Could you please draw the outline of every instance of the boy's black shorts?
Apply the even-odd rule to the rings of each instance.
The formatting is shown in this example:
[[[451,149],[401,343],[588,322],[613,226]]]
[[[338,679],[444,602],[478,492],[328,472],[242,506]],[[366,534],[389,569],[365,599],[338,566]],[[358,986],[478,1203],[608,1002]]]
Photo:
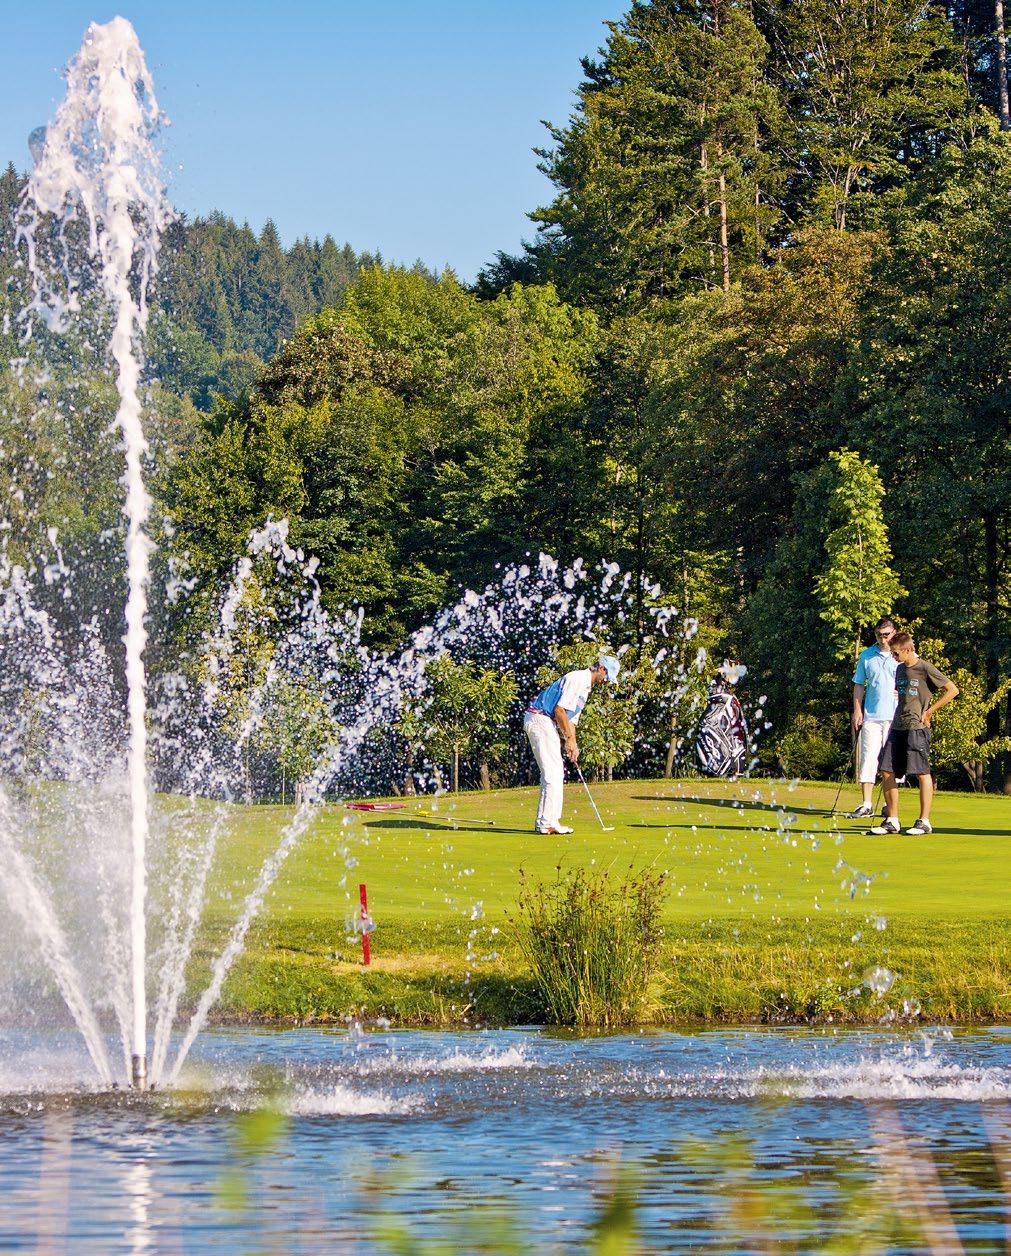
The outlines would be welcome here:
[[[896,777],[930,775],[929,750],[931,742],[931,730],[927,728],[907,730],[891,730],[883,748],[878,770],[892,772]]]

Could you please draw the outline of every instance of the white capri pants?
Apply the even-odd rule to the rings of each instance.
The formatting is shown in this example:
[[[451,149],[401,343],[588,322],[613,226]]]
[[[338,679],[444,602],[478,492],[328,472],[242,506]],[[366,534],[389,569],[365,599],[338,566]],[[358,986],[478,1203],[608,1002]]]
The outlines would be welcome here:
[[[560,823],[563,803],[564,771],[560,736],[555,721],[548,716],[539,712],[527,712],[524,719],[524,728],[540,771],[541,787],[536,823],[538,828],[555,826]]]
[[[859,783],[873,783],[877,780],[879,759],[891,726],[891,721],[873,720],[864,720],[860,730],[859,752]]]

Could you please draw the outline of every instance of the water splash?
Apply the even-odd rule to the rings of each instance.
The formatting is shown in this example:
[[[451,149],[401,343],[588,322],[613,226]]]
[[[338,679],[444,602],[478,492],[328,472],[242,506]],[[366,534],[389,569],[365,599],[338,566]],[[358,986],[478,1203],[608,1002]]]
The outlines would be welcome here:
[[[89,1053],[102,1081],[111,1085],[113,1075],[104,1041],[93,1011],[81,987],[80,978],[64,933],[48,899],[23,853],[14,841],[12,818],[6,794],[0,791],[0,880],[10,904],[41,950],[83,1038]]]
[[[33,136],[34,166],[16,229],[33,280],[25,337],[40,323],[48,337],[61,334],[84,312],[109,323],[108,351],[115,373],[119,403],[114,422],[125,452],[127,754],[123,766],[117,694],[97,632],[77,624],[81,644],[62,640],[46,613],[32,602],[31,569],[10,563],[0,540],[0,591],[12,609],[8,635],[0,612],[0,642],[22,667],[18,647],[28,633],[34,644],[25,652],[30,710],[0,674],[0,762],[34,780],[96,784],[93,795],[67,790],[35,805],[34,815],[62,809],[64,833],[88,845],[85,877],[94,874],[92,928],[103,933],[96,960],[78,954],[56,913],[73,855],[47,879],[12,836],[6,893],[47,923],[42,948],[104,1081],[112,1076],[98,1019],[110,1010],[119,1025],[128,1071],[147,1066],[147,980],[154,979],[151,1080],[176,1077],[289,853],[306,833],[328,791],[376,784],[371,746],[394,728],[406,702],[425,692],[427,664],[444,653],[510,672],[527,694],[554,646],[575,637],[622,646],[636,635],[628,607],[638,604],[676,700],[691,691],[691,671],[707,666],[703,651],[693,663],[684,647],[697,632],[648,580],[641,588],[613,561],[591,570],[579,559],[567,567],[545,553],[501,572],[481,591],[470,591],[391,653],[372,653],[361,643],[362,612],[324,612],[315,562],[289,544],[287,521],[270,519],[254,533],[217,605],[217,624],[187,657],[171,659],[149,684],[144,665],[152,544],[147,533],[151,506],[143,475],[147,449],[141,421],[141,340],[147,322],[147,288],[156,271],[159,234],[171,218],[159,172],[156,135],[163,122],[140,46],[128,21],[92,26],[67,71],[67,94],[49,126]],[[250,752],[286,687],[303,685],[321,694],[321,714],[334,731],[303,780],[299,805],[255,877],[169,1066],[172,1031],[215,857],[229,817],[202,802],[251,797]],[[234,677],[243,664],[243,637],[251,603],[262,594],[269,621],[263,666],[238,705]],[[149,777],[189,802],[158,817],[163,842],[152,840]],[[47,590],[73,582],[51,530],[48,553],[35,566]],[[163,601],[172,606],[193,591],[177,555],[170,562]],[[129,823],[115,813],[114,798],[127,794]],[[82,815],[84,838],[70,827]],[[35,835],[45,851],[45,825]],[[149,896],[159,909],[144,913]]]
[[[25,244],[35,292],[30,307],[51,329],[60,330],[80,304],[66,229],[84,213],[87,229],[86,253],[97,265],[97,282],[113,313],[109,349],[115,368],[119,405],[114,422],[122,437],[125,459],[127,540],[126,669],[129,733],[128,776],[131,817],[132,876],[131,901],[132,1043],[136,1081],[143,1086],[146,1074],[145,912],[148,811],[145,651],[147,640],[146,614],[151,544],[145,530],[152,506],[142,473],[147,447],[141,420],[142,337],[147,323],[147,289],[156,269],[159,236],[170,216],[160,174],[155,138],[162,121],[141,47],[131,24],[120,17],[104,25],[90,24],[81,48],[66,69],[67,94],[45,132],[33,145],[38,158],[26,186],[17,239]],[[37,247],[46,214],[55,217],[63,262],[57,284],[42,261]]]

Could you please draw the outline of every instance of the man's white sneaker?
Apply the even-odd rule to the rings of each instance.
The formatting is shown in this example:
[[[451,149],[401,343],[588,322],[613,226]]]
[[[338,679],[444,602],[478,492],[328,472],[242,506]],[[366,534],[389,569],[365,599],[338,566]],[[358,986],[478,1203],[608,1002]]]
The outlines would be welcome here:
[[[551,826],[537,826],[536,833],[543,835],[561,835],[570,834],[574,831],[572,827],[561,824]]]
[[[933,831],[932,826],[928,820],[921,817],[916,824],[905,830],[906,834],[916,836],[931,834]]]
[[[852,819],[864,819],[871,818],[874,813],[872,806],[867,803],[863,803],[850,813],[847,818]]]
[[[882,824],[872,827],[869,831],[870,834],[877,835],[894,835],[900,833],[901,829],[898,820],[892,817],[888,817]]]

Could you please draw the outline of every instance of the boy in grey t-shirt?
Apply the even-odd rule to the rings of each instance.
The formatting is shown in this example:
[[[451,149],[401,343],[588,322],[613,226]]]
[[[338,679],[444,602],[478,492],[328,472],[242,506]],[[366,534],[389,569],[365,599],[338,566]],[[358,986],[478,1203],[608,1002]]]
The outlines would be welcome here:
[[[870,831],[876,834],[899,833],[897,776],[917,775],[920,798],[920,817],[915,825],[905,831],[911,835],[923,835],[932,832],[929,816],[933,797],[933,783],[929,764],[930,726],[934,713],[959,695],[958,687],[936,667],[917,655],[912,637],[904,632],[894,634],[889,644],[899,663],[895,680],[898,704],[892,727],[882,753],[880,763],[888,812],[885,822]]]

